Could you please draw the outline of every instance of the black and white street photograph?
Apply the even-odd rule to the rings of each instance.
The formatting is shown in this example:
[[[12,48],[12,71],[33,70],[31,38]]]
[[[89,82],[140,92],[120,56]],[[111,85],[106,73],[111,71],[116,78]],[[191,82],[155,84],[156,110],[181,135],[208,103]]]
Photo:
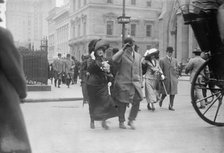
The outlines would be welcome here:
[[[224,0],[0,0],[0,153],[224,153],[224,90]]]

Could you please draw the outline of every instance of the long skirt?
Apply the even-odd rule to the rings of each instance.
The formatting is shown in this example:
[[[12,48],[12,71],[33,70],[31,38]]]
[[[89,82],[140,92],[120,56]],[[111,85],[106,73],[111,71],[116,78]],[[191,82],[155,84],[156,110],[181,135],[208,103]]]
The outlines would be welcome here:
[[[108,91],[108,87],[107,85],[97,86],[87,85],[87,90],[89,101],[89,111],[91,120],[105,120],[114,117],[118,116],[118,112],[116,107],[111,96],[109,95]]]
[[[158,83],[159,85],[158,80],[152,79],[146,79],[145,82],[145,93],[146,99],[148,103],[156,103],[159,99],[158,85]]]

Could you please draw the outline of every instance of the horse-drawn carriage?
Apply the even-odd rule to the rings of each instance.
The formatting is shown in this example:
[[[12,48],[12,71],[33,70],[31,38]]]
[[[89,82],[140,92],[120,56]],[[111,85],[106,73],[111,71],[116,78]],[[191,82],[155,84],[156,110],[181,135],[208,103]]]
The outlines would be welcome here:
[[[199,45],[200,49],[209,57],[206,61],[198,70],[194,77],[191,88],[191,96],[192,104],[198,115],[205,121],[213,125],[220,126],[224,126],[224,108],[223,104],[224,86],[224,45],[221,39],[219,30],[217,22],[217,15],[218,9],[210,8],[202,8],[189,4],[180,6],[181,12],[182,12],[185,24],[191,25],[193,31]],[[199,90],[203,94],[202,98],[198,98],[195,93]],[[200,104],[203,100],[207,106],[203,109],[200,108]],[[217,6],[216,2],[212,2]],[[195,8],[197,10],[195,13]]]

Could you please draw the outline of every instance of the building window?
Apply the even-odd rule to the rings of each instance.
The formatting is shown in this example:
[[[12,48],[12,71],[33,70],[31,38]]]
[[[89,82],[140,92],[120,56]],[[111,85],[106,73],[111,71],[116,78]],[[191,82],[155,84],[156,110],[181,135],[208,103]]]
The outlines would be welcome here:
[[[82,1],[78,0],[78,8],[81,8],[81,2]]]
[[[78,25],[78,38],[80,36],[80,32],[81,28],[80,23]]]
[[[152,27],[152,25],[146,25],[146,35],[147,37],[151,37]]]
[[[113,21],[107,21],[107,35],[113,35]]]
[[[77,10],[76,9],[76,0],[73,0],[73,11]]]
[[[131,36],[136,36],[136,24],[131,24]]]
[[[136,0],[131,0],[131,4],[134,5],[136,5]]]
[[[107,3],[113,3],[112,0],[107,0]]]
[[[85,37],[86,33],[86,22],[84,22],[83,25],[83,34]]]
[[[152,4],[151,0],[146,2],[147,3],[147,7],[151,7],[151,2]]]

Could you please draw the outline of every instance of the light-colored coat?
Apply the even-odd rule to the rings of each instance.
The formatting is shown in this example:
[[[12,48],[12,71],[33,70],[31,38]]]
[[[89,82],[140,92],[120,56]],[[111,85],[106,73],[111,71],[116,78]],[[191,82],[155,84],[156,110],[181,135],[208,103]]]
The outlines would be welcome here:
[[[187,73],[185,74],[190,73],[190,80],[192,84],[192,82],[194,77],[197,71],[200,67],[200,66],[206,61],[199,56],[196,56],[193,58],[191,58],[185,68],[185,73]]]
[[[141,55],[138,53],[134,52],[134,57],[129,53],[125,51],[124,52],[121,58],[121,59],[118,64],[117,71],[115,78],[114,87],[114,94],[116,99],[121,102],[128,103],[132,103],[134,98],[135,92],[136,90],[138,94],[138,98],[137,98],[140,102],[143,98],[142,87],[142,78]]]
[[[176,59],[172,57],[172,58],[171,62],[167,56],[163,58],[159,61],[160,65],[160,66],[165,77],[164,83],[167,91],[167,94],[172,95],[178,94],[177,93],[178,77],[178,63]],[[165,92],[163,88],[164,87],[161,87],[162,91],[161,89],[162,94],[165,94]]]
[[[53,68],[57,73],[61,73],[65,71],[64,68],[65,70],[65,65],[63,61],[64,60],[60,58],[56,58],[53,62],[52,66],[53,64]]]
[[[17,152],[18,150],[23,151],[27,153],[31,153],[30,145],[29,143],[25,125],[22,113],[20,106],[20,101],[25,98],[27,94],[26,91],[26,82],[22,64],[22,60],[20,55],[14,45],[12,36],[9,31],[8,31],[0,27],[0,124],[1,122],[0,131],[0,152]]]

